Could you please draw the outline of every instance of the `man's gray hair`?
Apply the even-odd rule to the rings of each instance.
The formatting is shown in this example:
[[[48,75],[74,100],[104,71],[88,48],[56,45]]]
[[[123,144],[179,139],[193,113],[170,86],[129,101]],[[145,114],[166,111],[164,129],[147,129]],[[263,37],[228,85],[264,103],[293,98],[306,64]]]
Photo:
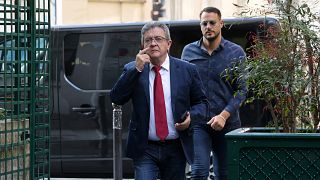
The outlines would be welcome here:
[[[150,21],[152,22],[148,22],[142,27],[141,32],[141,41],[142,45],[144,41],[144,36],[145,32],[146,32],[151,29],[158,27],[162,29],[165,33],[165,38],[169,40],[171,40],[170,33],[169,29],[166,24],[163,23],[158,21]]]

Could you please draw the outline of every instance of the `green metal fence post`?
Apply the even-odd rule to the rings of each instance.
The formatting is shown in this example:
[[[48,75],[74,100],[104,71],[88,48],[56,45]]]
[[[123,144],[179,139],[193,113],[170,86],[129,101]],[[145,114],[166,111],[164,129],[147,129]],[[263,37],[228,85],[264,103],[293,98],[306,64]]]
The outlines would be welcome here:
[[[0,0],[0,105],[0,180],[41,179],[50,179],[50,153],[49,149],[50,127],[50,78],[49,67],[50,65],[49,56],[50,14],[50,0]]]

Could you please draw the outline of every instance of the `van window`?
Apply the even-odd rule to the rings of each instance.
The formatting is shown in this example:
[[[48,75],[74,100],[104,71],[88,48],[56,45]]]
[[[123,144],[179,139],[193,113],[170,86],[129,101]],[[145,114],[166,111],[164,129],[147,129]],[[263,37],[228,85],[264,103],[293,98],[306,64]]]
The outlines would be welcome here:
[[[184,46],[195,41],[199,41],[202,37],[202,33],[199,25],[195,26],[185,27],[170,28],[171,33],[172,43],[170,50],[170,55],[180,58],[183,50]],[[233,24],[235,25],[225,25],[223,29],[222,30],[222,35],[225,39],[233,42],[243,47],[244,51],[245,50],[252,45],[252,40],[249,39],[250,35],[252,36],[251,34],[256,32],[257,30],[255,26],[243,25],[237,24]]]
[[[64,66],[66,78],[74,85],[80,89],[89,90],[100,90],[111,89],[122,71],[122,67],[127,63],[133,60],[140,47],[140,36],[139,32],[119,32],[117,33],[106,33],[84,34],[70,34],[64,37]]]
[[[31,52],[29,40],[28,38],[21,38],[19,45],[16,41],[16,39],[12,39],[1,37],[4,41],[0,42],[0,85],[2,86],[6,85],[7,86],[13,86],[15,79],[12,79],[11,74],[16,74],[31,73],[29,69],[30,63],[29,57]],[[35,62],[36,66],[36,73],[44,73],[48,69],[47,65],[44,61],[48,54],[47,52],[48,42],[48,38],[41,37],[37,37],[35,42],[36,44],[36,58]],[[25,83],[24,82],[24,78],[21,79],[21,84]],[[44,77],[37,77],[37,81],[42,78]],[[18,54],[19,53],[20,57],[18,60]],[[7,77],[4,78],[5,73]],[[18,73],[18,68],[20,70]]]

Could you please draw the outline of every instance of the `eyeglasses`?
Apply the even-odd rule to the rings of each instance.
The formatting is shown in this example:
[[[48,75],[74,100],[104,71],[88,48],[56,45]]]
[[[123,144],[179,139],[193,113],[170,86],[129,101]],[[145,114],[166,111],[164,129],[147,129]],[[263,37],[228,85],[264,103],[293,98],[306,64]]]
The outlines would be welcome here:
[[[158,44],[164,42],[162,41],[167,40],[167,38],[159,36],[154,36],[156,37],[152,37],[144,39],[144,43],[145,45],[149,45],[154,41]]]
[[[217,22],[215,21],[202,21],[200,24],[200,25],[206,27],[209,23],[211,26],[215,26]]]

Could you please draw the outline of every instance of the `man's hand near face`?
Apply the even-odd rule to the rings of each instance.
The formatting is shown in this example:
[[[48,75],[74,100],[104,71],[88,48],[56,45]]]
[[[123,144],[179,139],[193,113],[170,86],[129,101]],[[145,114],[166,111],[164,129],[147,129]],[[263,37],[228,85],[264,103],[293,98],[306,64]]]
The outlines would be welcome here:
[[[144,49],[139,51],[139,52],[136,56],[136,68],[140,73],[143,70],[145,63],[150,63],[150,57],[146,52],[148,51],[149,47],[147,47]]]

